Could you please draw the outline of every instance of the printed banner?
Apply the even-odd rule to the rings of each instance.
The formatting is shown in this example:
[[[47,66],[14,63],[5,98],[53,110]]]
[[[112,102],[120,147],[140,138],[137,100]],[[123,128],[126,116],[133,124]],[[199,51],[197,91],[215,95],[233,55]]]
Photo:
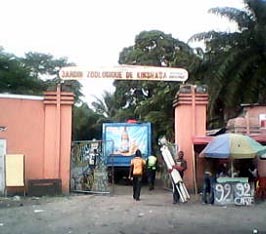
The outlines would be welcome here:
[[[124,126],[108,124],[104,124],[105,134],[106,141],[109,143],[105,145],[105,155],[132,156],[134,155],[136,150],[140,149],[143,155],[147,155],[149,148],[149,134],[147,125],[124,125]]]

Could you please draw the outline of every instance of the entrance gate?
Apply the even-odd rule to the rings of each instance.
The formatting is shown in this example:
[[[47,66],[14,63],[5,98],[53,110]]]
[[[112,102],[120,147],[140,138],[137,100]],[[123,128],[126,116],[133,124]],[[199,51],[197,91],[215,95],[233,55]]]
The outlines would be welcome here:
[[[145,66],[137,65],[118,65],[120,66],[106,67],[95,67],[91,68],[77,67],[64,67],[59,70],[59,77],[63,80],[80,80],[101,79],[128,80],[134,80],[163,81],[176,81],[184,83],[188,78],[188,71],[182,68],[166,67]],[[97,162],[94,170],[90,168],[92,167],[88,165],[88,160],[91,150],[89,141],[87,142],[74,142],[74,151],[72,158],[72,171],[71,190],[88,190],[90,191],[94,189],[94,184],[97,185],[97,190],[107,190],[108,178],[105,166],[100,166],[99,171],[103,177],[98,181],[102,182],[96,182],[95,173],[97,170]],[[103,157],[102,151],[100,151],[100,157]],[[98,186],[98,183],[102,185]],[[102,146],[102,141],[100,145]]]
[[[74,192],[99,193],[109,193],[108,178],[106,164],[102,151],[103,145],[103,141],[97,140],[90,141],[75,141],[72,143],[71,162],[71,191]]]

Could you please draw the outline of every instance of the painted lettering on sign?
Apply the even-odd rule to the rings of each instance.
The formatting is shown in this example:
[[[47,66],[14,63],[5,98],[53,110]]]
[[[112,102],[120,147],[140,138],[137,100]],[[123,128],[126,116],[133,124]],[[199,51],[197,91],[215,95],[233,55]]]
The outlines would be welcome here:
[[[143,79],[147,79],[145,78],[150,79],[154,78],[157,79],[163,79],[167,78],[167,76],[165,72],[138,72],[137,74],[137,78]]]
[[[234,204],[237,205],[244,206],[248,206],[254,204],[254,197],[236,197],[234,200]]]
[[[110,78],[117,79],[122,78],[122,73],[120,72],[104,71],[106,72],[92,71],[88,71],[87,74],[87,78]]]
[[[254,202],[254,188],[253,184],[247,183],[234,182],[228,183],[230,182],[226,183],[219,183],[215,184],[215,188],[214,192],[215,196],[215,204],[220,205],[234,204],[237,205],[252,205]]]
[[[249,183],[236,183],[235,186],[235,192],[237,197],[250,196],[251,196],[251,187]]]
[[[185,69],[179,68],[160,67],[148,66],[140,66],[124,65],[113,67],[105,67],[107,68],[102,67],[90,69],[79,67],[68,67],[62,68],[59,72],[59,77],[64,80],[75,80],[92,78],[96,78],[126,80],[149,80],[178,81],[185,82],[188,78],[188,73]]]
[[[224,204],[230,202],[233,198],[232,188],[230,184],[229,183],[226,183],[222,184],[216,184],[215,187],[215,202],[221,204],[219,203]]]
[[[79,71],[62,71],[61,76],[65,78],[72,78],[72,77],[76,79],[78,78],[82,78],[83,76],[83,72]]]

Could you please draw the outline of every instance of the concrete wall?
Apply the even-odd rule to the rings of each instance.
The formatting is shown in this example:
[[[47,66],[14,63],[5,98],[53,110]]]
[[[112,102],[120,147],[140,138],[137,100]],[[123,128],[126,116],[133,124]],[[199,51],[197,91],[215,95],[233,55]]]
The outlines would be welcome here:
[[[247,123],[247,128],[251,130],[248,130],[248,133],[252,134],[252,131],[251,133],[252,128],[254,125],[258,127],[259,129],[257,136],[252,135],[256,140],[256,136],[258,141],[263,141],[262,143],[266,144],[265,140],[266,134],[266,127],[265,122],[263,123],[261,122],[266,121],[266,106],[264,105],[248,105],[244,107],[244,111],[246,112],[245,118],[248,120]],[[266,160],[260,160],[259,158],[258,163],[258,170],[259,176],[264,177],[266,177]],[[263,117],[263,119],[259,118],[262,117]]]
[[[74,98],[72,93],[61,92],[59,86],[56,92],[48,92],[42,97],[19,95],[0,95],[0,107],[1,111],[0,120],[0,126],[5,126],[6,130],[0,132],[0,139],[5,139],[7,144],[6,148],[7,154],[25,154],[25,178],[26,186],[29,179],[62,179],[62,189],[64,193],[69,193],[69,187],[70,163],[72,116],[72,107]]]
[[[187,161],[188,165],[188,169],[185,173],[184,180],[188,190],[193,191],[197,191],[196,174],[196,158],[194,154],[193,139],[194,136],[206,136],[206,116],[208,100],[208,95],[206,89],[199,89],[199,87],[191,85],[184,85],[180,87],[180,90],[176,97],[174,104],[175,110],[175,144],[177,144],[180,150],[184,151],[185,157]]]
[[[230,119],[227,124],[226,128],[228,129],[228,132],[239,133],[248,135],[265,146],[266,144],[266,105],[250,104],[245,104],[247,105],[243,105],[243,112],[244,114],[236,118]],[[266,177],[266,160],[262,160],[258,159],[257,164],[258,168],[258,172],[261,177]]]
[[[25,166],[25,172],[26,178],[42,178],[43,151],[44,129],[44,117],[43,98],[33,97],[27,97],[12,95],[12,96],[0,97],[0,107],[1,111],[0,120],[0,125],[6,127],[5,131],[0,132],[0,138],[6,139],[6,144],[7,154],[23,154],[27,155],[25,158],[25,165],[31,165],[35,165],[30,167],[29,166]]]
[[[188,189],[191,191],[197,192],[201,187],[203,179],[203,168],[204,158],[199,158],[199,154],[211,139],[206,136],[206,129],[208,97],[207,90],[191,85],[182,85],[178,94],[177,92],[174,104],[175,110],[175,144],[177,144],[180,150],[185,151],[185,158],[188,163],[188,168],[185,174],[184,181]],[[227,128],[230,132],[245,134],[249,135],[254,139],[263,144],[266,145],[266,120],[263,127],[259,115],[265,115],[265,121],[266,119],[266,106],[256,105],[244,105],[244,115],[228,121]],[[258,172],[261,177],[266,177],[266,160],[262,160],[258,159]],[[194,150],[196,146],[197,150]]]

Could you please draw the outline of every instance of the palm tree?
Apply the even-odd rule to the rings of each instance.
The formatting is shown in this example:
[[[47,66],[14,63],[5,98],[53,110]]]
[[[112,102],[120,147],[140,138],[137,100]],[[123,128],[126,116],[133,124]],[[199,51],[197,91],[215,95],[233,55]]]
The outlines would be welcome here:
[[[103,119],[102,115],[95,112],[94,110],[90,109],[87,103],[82,103],[80,106],[74,105],[73,110],[73,121],[72,136],[72,140],[77,141],[84,140],[101,139],[102,127],[101,123],[99,123],[99,119]]]
[[[111,93],[107,91],[104,91],[102,98],[95,97],[96,101],[92,102],[92,105],[94,109],[94,111],[102,117],[98,119],[97,123],[101,124],[105,122],[125,122],[128,118],[133,118],[134,114],[127,109],[123,107],[114,94]]]
[[[97,113],[101,114],[107,118],[111,118],[115,114],[114,105],[114,101],[113,94],[107,91],[104,91],[103,96],[102,94],[102,99],[95,96],[93,97],[97,100],[93,102],[92,101],[92,105]]]
[[[239,109],[241,103],[265,103],[266,97],[266,78],[265,80],[266,69],[266,2],[262,0],[244,0],[245,8],[242,10],[228,7],[220,8],[212,8],[208,12],[225,17],[237,24],[238,28],[236,32],[231,33],[210,31],[196,34],[191,37],[189,41],[198,40],[204,40],[206,47],[206,51],[198,74],[201,81],[208,84],[210,100],[209,107],[209,120],[213,119],[220,115],[220,125],[229,118],[233,117],[231,113],[236,113]]]

